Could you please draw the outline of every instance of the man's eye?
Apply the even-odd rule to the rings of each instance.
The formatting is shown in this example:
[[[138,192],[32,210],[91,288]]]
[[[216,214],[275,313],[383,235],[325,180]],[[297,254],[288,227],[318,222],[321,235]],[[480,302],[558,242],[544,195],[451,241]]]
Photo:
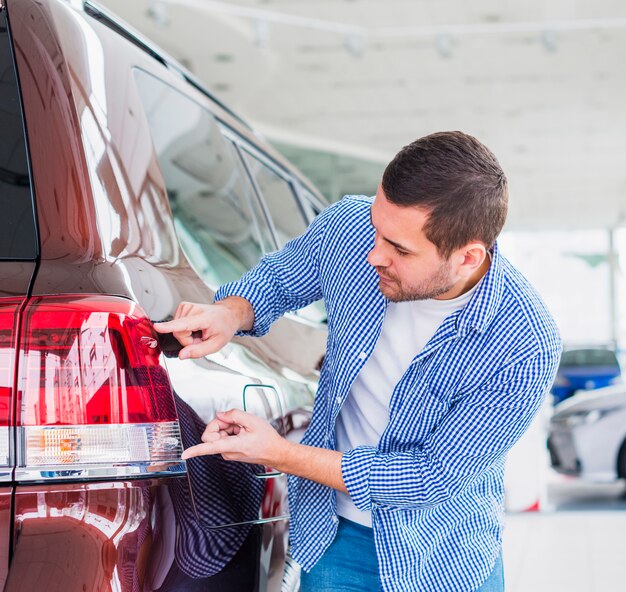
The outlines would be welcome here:
[[[408,255],[408,252],[401,250],[397,248],[396,249],[397,253],[401,256],[405,256]]]

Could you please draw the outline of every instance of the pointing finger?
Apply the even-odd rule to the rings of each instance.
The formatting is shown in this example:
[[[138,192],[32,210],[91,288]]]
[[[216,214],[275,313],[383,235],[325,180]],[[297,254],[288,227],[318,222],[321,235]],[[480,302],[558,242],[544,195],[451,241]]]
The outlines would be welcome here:
[[[172,332],[179,331],[186,332],[211,330],[211,323],[205,314],[195,313],[197,314],[189,314],[179,318],[175,318],[169,321],[154,324],[158,327],[161,332]]]
[[[170,328],[172,321],[168,321],[166,322],[157,322],[153,323],[153,326],[155,330],[159,333],[169,333],[173,331],[174,330]]]
[[[235,438],[222,438],[213,442],[199,444],[186,449],[180,457],[184,460],[199,456],[221,454],[233,452],[237,452],[237,443],[234,442]]]

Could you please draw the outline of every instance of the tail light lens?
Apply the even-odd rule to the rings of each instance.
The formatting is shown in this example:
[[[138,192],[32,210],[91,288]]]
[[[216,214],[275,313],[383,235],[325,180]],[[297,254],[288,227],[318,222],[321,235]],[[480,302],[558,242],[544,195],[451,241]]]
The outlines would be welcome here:
[[[12,422],[13,398],[15,375],[15,354],[17,346],[17,327],[18,313],[22,300],[4,299],[0,303],[0,466],[9,466],[9,426]]]
[[[124,298],[101,296],[78,296],[74,297],[34,297],[25,310],[21,339],[18,384],[18,464],[16,480],[39,480],[53,478],[101,478],[160,473],[185,473],[185,465],[180,459],[182,448],[173,392],[151,323],[137,304]]]

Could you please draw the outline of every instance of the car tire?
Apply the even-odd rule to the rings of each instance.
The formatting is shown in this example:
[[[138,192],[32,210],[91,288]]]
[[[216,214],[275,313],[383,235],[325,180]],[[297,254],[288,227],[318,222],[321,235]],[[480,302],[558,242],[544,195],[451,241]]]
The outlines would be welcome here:
[[[626,440],[624,440],[619,451],[617,459],[617,473],[618,479],[626,479]]]

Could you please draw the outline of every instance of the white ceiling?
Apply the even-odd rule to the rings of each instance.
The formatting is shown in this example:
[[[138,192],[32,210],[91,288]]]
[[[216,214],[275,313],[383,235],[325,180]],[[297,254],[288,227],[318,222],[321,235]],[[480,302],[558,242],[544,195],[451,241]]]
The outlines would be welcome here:
[[[275,143],[333,198],[348,192],[374,193],[381,170],[398,149],[417,137],[437,130],[460,129],[476,136],[495,152],[508,176],[511,189],[511,205],[508,228],[576,228],[626,225],[626,3],[615,0],[578,1],[404,0],[240,0],[222,3],[209,0],[104,0],[104,4],[187,65],[217,95]]]

